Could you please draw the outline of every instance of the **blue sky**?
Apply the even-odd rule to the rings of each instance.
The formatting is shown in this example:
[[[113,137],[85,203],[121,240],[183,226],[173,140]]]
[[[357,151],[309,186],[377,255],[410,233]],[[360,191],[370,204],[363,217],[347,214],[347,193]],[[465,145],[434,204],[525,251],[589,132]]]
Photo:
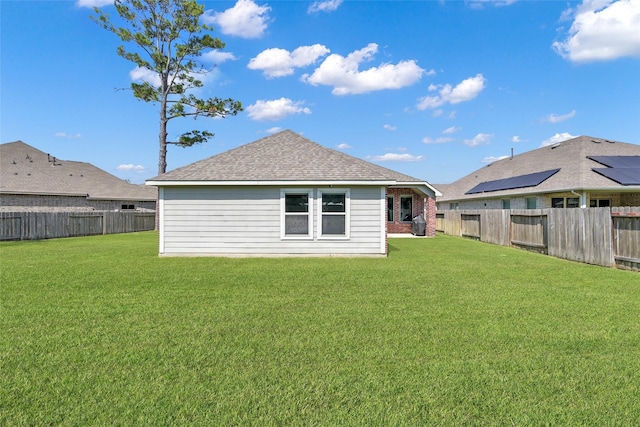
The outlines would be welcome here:
[[[216,136],[206,144],[190,148],[168,147],[168,171],[258,139],[282,129],[290,129],[326,146],[433,183],[450,183],[496,159],[582,134],[640,145],[640,0],[536,1],[281,1],[204,1],[206,22],[214,27],[213,34],[227,44],[223,51],[207,52],[202,61],[210,70],[198,95],[241,100],[246,111],[224,119],[179,119],[169,122],[170,138],[192,129],[210,130]],[[108,0],[48,1],[0,0],[1,32],[0,143],[20,140],[61,159],[88,162],[117,176],[137,184],[158,174],[157,106],[137,101],[126,89],[133,80],[149,79],[129,62],[116,55],[119,39],[90,20],[95,5],[115,17],[115,10]]]

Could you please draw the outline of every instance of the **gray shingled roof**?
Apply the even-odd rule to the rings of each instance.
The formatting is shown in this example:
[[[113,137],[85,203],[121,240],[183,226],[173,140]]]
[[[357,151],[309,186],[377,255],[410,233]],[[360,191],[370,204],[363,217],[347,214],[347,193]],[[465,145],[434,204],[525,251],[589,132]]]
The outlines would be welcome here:
[[[153,187],[130,184],[88,163],[56,159],[53,163],[53,157],[21,141],[0,144],[0,193],[52,195],[65,195],[84,196],[92,199],[146,201],[154,201],[157,197],[157,190]]]
[[[325,181],[386,181],[421,184],[425,184],[425,181],[379,166],[318,144],[290,130],[286,130],[253,142],[171,171],[149,180],[154,182],[169,181]]]
[[[560,192],[572,190],[581,191],[587,190],[640,191],[639,187],[623,186],[593,171],[592,168],[600,168],[604,166],[586,157],[591,156],[640,156],[640,145],[605,140],[588,136],[581,136],[560,143],[527,152],[494,162],[450,184],[438,186],[444,195],[438,201],[450,201],[480,199],[527,194]],[[560,171],[535,187],[531,187],[467,195],[464,193],[481,183],[539,172],[559,168]]]

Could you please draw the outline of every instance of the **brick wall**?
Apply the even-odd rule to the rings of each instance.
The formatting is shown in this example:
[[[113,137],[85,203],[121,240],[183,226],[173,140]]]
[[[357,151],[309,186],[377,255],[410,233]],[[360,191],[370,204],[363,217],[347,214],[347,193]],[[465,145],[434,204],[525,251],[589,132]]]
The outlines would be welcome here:
[[[32,212],[55,211],[77,212],[90,211],[112,211],[121,210],[122,205],[133,205],[136,210],[151,211],[155,210],[156,206],[156,201],[138,201],[116,200],[91,200],[81,196],[28,195],[12,194],[0,194],[0,210],[5,212],[12,211]]]
[[[430,237],[435,236],[436,220],[436,202],[434,198],[424,198],[424,196],[410,189],[396,188],[387,188],[387,197],[393,197],[394,220],[387,223],[387,232],[393,234],[410,234],[412,231],[412,221],[402,221],[400,217],[400,200],[401,196],[412,196],[412,218],[420,214],[424,214],[426,225],[426,236]]]

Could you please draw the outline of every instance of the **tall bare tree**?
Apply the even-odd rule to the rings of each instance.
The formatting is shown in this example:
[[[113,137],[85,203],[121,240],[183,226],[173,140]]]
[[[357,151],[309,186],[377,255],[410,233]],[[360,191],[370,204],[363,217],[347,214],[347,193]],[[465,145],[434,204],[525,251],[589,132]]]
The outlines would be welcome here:
[[[114,33],[132,48],[118,47],[117,54],[156,75],[159,83],[153,84],[146,81],[142,83],[132,83],[131,88],[135,97],[141,100],[159,105],[159,153],[158,174],[166,172],[167,145],[172,144],[183,147],[188,147],[204,142],[213,136],[212,132],[195,130],[184,133],[174,141],[168,141],[167,123],[172,119],[190,116],[195,117],[224,117],[238,114],[242,109],[241,103],[232,99],[209,98],[203,99],[196,96],[192,90],[203,86],[202,82],[198,77],[208,71],[199,59],[206,49],[221,49],[225,46],[223,42],[209,34],[213,28],[200,22],[200,18],[204,12],[204,6],[199,4],[194,0],[115,0],[114,5],[123,25],[114,23],[108,14],[97,8],[93,8],[96,14],[92,19],[104,28]]]

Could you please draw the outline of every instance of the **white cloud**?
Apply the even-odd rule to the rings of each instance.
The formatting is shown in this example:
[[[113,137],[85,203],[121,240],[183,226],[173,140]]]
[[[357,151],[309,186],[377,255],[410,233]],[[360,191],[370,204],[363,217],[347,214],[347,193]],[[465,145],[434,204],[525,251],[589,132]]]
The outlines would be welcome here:
[[[235,6],[222,12],[218,12],[206,11],[202,18],[203,22],[207,24],[217,24],[223,34],[235,36],[248,39],[259,38],[263,35],[267,27],[267,23],[269,20],[268,12],[272,9],[268,6],[260,6],[251,0],[238,0]]]
[[[81,133],[71,134],[64,132],[56,132],[54,137],[58,137],[72,139],[77,139],[82,137]]]
[[[511,138],[511,140],[512,142],[517,143],[523,142],[523,140],[518,136],[516,135]]]
[[[276,100],[259,100],[254,104],[246,107],[246,111],[251,119],[259,121],[264,120],[271,120],[269,121],[281,120],[291,115],[304,113],[305,114],[311,114],[311,110],[303,105],[302,101],[295,102],[290,99],[284,97]]]
[[[482,159],[482,162],[485,163],[492,163],[499,160],[505,159],[510,157],[511,156],[504,155],[502,156],[497,156],[499,157],[493,156],[488,156]]]
[[[503,6],[508,6],[513,4],[518,0],[472,0],[468,2],[469,6],[473,9],[483,9],[485,4],[490,4],[498,7]]]
[[[76,2],[76,6],[81,7],[85,7],[90,8],[106,6],[106,5],[113,4],[113,0],[77,0]]]
[[[381,162],[390,161],[407,162],[411,162],[422,161],[424,157],[421,155],[415,156],[405,153],[400,154],[396,153],[387,153],[380,156],[376,156],[370,157],[371,160]]]
[[[564,133],[556,133],[555,135],[541,143],[541,147],[552,145],[558,143],[564,142],[565,141],[577,137],[566,132],[562,132]]]
[[[564,40],[555,42],[551,45],[555,51],[563,57],[573,62],[606,61],[628,56],[633,57],[640,57],[640,0],[584,0],[582,4],[574,10],[568,10],[564,12],[562,17],[573,16],[574,20]]]
[[[338,149],[344,150],[352,148],[353,147],[345,143],[342,143],[337,146]]]
[[[441,85],[429,85],[429,92],[438,91],[438,95],[432,96],[426,96],[419,99],[416,107],[420,110],[433,109],[448,103],[455,104],[473,99],[484,89],[486,80],[481,73],[464,80],[454,87],[449,84]]]
[[[460,131],[461,129],[460,127],[452,126],[443,131],[442,133],[444,134],[448,134],[448,135],[456,133]]]
[[[385,129],[390,131],[394,131],[398,129],[396,128],[398,127],[387,124],[384,124],[383,127]]]
[[[450,137],[440,137],[436,138],[426,137],[422,139],[422,142],[426,144],[440,144],[445,143],[452,142],[454,139]]]
[[[203,61],[209,62],[215,64],[221,64],[227,61],[232,60],[237,60],[233,53],[227,52],[223,52],[219,50],[211,50],[211,51],[204,53],[201,57]]]
[[[146,68],[137,67],[129,72],[130,78],[135,82],[146,82],[150,84],[155,87],[159,87],[162,83],[158,74]]]
[[[480,145],[484,145],[489,144],[494,135],[492,134],[478,133],[476,136],[471,139],[465,139],[463,144],[473,147]]]
[[[261,52],[255,57],[251,59],[247,67],[254,70],[262,70],[264,75],[269,78],[281,77],[293,74],[295,68],[307,66],[316,62],[319,58],[327,54],[331,51],[324,46],[319,44],[309,46],[302,46],[297,48],[292,52],[278,48],[273,48],[267,49]]]
[[[337,95],[360,94],[387,89],[397,89],[412,85],[420,79],[425,71],[413,60],[405,60],[395,64],[384,63],[360,72],[359,67],[362,62],[371,61],[378,49],[378,44],[371,43],[363,49],[355,51],[344,57],[337,54],[331,54],[323,62],[311,75],[306,74],[302,76],[301,80],[314,86],[319,84],[333,86],[332,94]]]
[[[331,12],[336,10],[342,4],[343,0],[326,0],[322,1],[314,1],[308,9],[308,13],[325,12]]]
[[[143,173],[147,170],[144,166],[140,165],[128,164],[122,164],[115,168],[119,171],[128,171],[138,173]]]
[[[543,121],[551,123],[558,123],[569,119],[574,117],[576,113],[576,110],[572,110],[572,111],[566,114],[562,115],[551,114],[547,116],[543,119]]]
[[[279,132],[283,130],[281,127],[279,127],[275,126],[277,127],[272,127],[266,130],[265,132],[271,134],[273,134]]]

